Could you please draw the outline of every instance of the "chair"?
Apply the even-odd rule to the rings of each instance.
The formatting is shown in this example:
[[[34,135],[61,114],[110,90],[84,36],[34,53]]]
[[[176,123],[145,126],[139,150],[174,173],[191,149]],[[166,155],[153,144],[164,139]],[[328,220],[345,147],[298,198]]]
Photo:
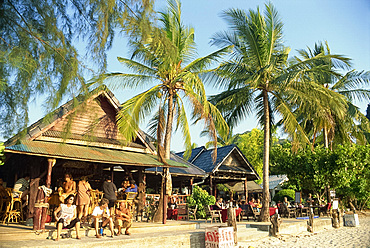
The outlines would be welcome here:
[[[8,199],[3,222],[4,225],[6,221],[8,225],[10,223],[8,222],[18,223],[21,221],[23,221],[23,214],[21,197],[14,198],[12,193],[12,189],[10,188],[6,188],[6,192],[8,193]]]
[[[282,215],[283,216],[284,216],[288,218],[292,216],[295,218],[297,214],[296,211],[296,209],[294,208],[290,208],[286,205],[282,203],[281,205]]]
[[[183,217],[185,219],[189,220],[188,209],[187,205],[185,204],[182,204],[178,205],[177,221],[178,219],[179,221],[179,217]]]
[[[211,223],[213,223],[213,219],[215,219],[219,218],[220,223],[222,223],[222,219],[221,210],[212,210],[210,206],[209,205],[205,206],[206,214],[206,224],[207,222],[208,217],[211,217]]]
[[[252,216],[254,219],[254,221],[257,221],[258,217],[260,214],[261,213],[257,211],[259,210],[254,209],[251,205],[247,204],[249,205],[246,205],[246,211],[245,209],[243,215],[246,214],[248,222],[249,220],[249,216]]]
[[[194,205],[196,206],[192,208],[190,207],[188,207],[188,213],[189,219],[190,221],[190,217],[193,217],[195,221],[196,219],[197,221],[196,214],[198,206],[199,205]]]
[[[136,192],[127,192],[126,199],[127,201],[131,201],[132,202],[136,197],[138,193]]]

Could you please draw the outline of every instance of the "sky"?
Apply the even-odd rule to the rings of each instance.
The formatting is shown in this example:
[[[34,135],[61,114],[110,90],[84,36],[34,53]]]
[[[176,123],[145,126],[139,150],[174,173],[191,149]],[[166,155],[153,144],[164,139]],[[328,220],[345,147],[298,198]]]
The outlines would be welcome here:
[[[370,71],[370,0],[364,0],[280,0],[272,2],[278,12],[283,23],[284,45],[291,48],[290,56],[296,55],[296,50],[314,46],[315,42],[327,41],[332,54],[340,54],[351,58],[353,68],[359,71]],[[266,1],[248,0],[182,0],[182,22],[193,27],[195,31],[195,39],[199,57],[209,54],[218,49],[209,45],[210,38],[217,32],[227,30],[226,23],[220,15],[224,10],[231,8],[238,8],[247,11],[251,9],[256,10],[258,6],[262,12]],[[108,72],[120,72],[124,69],[118,61],[116,56],[129,57],[124,39],[120,38],[115,40],[112,48],[108,53]],[[234,129],[234,134],[241,133],[258,127],[255,115],[249,116]],[[118,100],[122,103],[145,89],[136,90],[112,90]],[[41,111],[41,103],[35,102],[30,108],[30,125],[46,114]],[[203,145],[208,141],[206,137],[200,138],[199,134],[202,129],[201,125],[191,127],[192,142],[199,146]],[[182,136],[178,133],[174,133],[170,149],[177,152],[184,150]],[[360,107],[361,112],[366,113],[367,102],[356,102],[355,104]],[[207,95],[213,95],[221,91],[207,86],[206,91]],[[156,0],[157,9],[163,9],[168,1]],[[146,131],[146,123],[142,123],[141,129]]]

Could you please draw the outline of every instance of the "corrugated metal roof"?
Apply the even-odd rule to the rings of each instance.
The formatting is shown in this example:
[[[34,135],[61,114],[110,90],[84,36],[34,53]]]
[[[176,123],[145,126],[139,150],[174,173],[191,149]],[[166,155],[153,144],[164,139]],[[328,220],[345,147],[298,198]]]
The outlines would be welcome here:
[[[41,156],[59,158],[74,160],[104,163],[140,166],[153,167],[163,167],[164,165],[157,160],[156,156],[149,154],[140,153],[131,151],[125,151],[121,150],[96,147],[82,146],[83,145],[65,144],[42,141],[25,141],[20,144],[15,145],[5,148],[5,152],[14,153],[25,154],[37,156]],[[169,166],[178,167],[182,168],[188,166],[168,159]]]
[[[201,169],[187,161],[183,159],[179,156],[173,153],[171,153],[171,161],[175,161],[182,164],[186,164],[188,166],[185,168],[181,168],[175,167],[169,168],[171,174],[180,175],[192,176],[203,177],[207,174]],[[162,169],[160,168],[156,170],[155,168],[148,168],[144,170],[147,172],[149,172],[162,171]]]

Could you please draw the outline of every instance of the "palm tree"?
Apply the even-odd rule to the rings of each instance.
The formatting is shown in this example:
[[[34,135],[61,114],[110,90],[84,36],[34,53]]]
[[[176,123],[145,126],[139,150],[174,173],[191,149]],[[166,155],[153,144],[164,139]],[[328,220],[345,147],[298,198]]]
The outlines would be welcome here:
[[[106,74],[102,77],[107,83],[111,82],[115,85],[134,88],[151,86],[150,88],[123,103],[122,108],[117,115],[117,123],[120,130],[128,141],[134,138],[139,125],[144,118],[156,112],[150,124],[157,135],[157,147],[160,160],[165,163],[170,157],[170,143],[174,123],[176,129],[180,129],[183,135],[186,148],[186,157],[191,154],[191,140],[188,120],[185,109],[185,103],[191,104],[191,116],[194,121],[204,121],[205,126],[214,142],[217,142],[217,131],[228,133],[228,127],[220,112],[207,100],[203,83],[199,76],[208,66],[230,50],[227,46],[205,57],[195,58],[196,54],[193,29],[182,24],[181,19],[181,9],[180,2],[176,0],[169,0],[167,11],[159,12],[159,25],[151,24],[141,31],[136,30],[136,39],[131,38],[130,45],[133,51],[131,59],[119,57],[119,61],[134,72],[133,74],[123,73],[116,73]]]
[[[323,144],[327,148],[332,148],[333,144],[340,144],[352,142],[356,140],[357,143],[366,143],[365,133],[369,131],[369,122],[364,114],[359,111],[359,108],[352,103],[354,99],[370,101],[370,91],[362,87],[370,85],[370,72],[359,72],[355,70],[351,70],[344,75],[339,72],[335,74],[329,73],[320,73],[313,76],[316,83],[343,96],[346,102],[347,108],[343,115],[334,112],[332,108],[320,109],[310,108],[299,114],[302,118],[302,125],[312,138],[313,144],[315,143],[317,137],[321,130]],[[315,44],[314,49],[298,50],[300,57],[295,57],[294,61],[299,62],[303,59],[305,60],[322,55],[330,55],[330,49],[327,42],[324,44],[320,42]],[[319,62],[316,66],[327,66],[332,70],[345,69],[349,69],[349,59],[346,59],[346,63],[328,58]],[[359,126],[356,122],[360,122]]]
[[[118,115],[118,126],[127,139],[131,140],[135,137],[138,126],[145,118],[157,110],[152,121],[151,126],[157,131],[158,147],[162,147],[164,151],[164,158],[168,159],[170,154],[170,142],[173,126],[176,122],[176,127],[181,129],[187,151],[191,152],[191,142],[187,116],[185,110],[185,103],[189,103],[192,107],[192,118],[196,121],[203,120],[206,128],[216,141],[217,130],[228,133],[228,127],[219,111],[207,100],[203,83],[198,75],[208,66],[230,50],[228,47],[219,50],[207,56],[195,59],[196,53],[193,29],[182,24],[181,19],[181,5],[177,0],[169,0],[167,12],[159,12],[159,26],[151,25],[145,30],[138,34],[138,38],[130,41],[130,45],[133,51],[131,59],[118,57],[118,61],[136,73],[131,74],[125,73],[112,73],[102,76],[106,83],[112,83],[116,86],[121,86],[129,88],[151,87],[123,103],[122,108]]]
[[[283,46],[282,39],[282,29],[283,25],[278,16],[277,12],[271,3],[265,5],[266,10],[264,16],[258,11],[250,10],[246,13],[237,9],[231,9],[224,12],[223,16],[229,25],[229,31],[216,33],[212,39],[212,43],[221,47],[233,45],[234,49],[229,61],[223,63],[217,68],[217,72],[209,76],[214,80],[215,85],[227,90],[208,99],[219,108],[231,128],[236,125],[248,115],[255,111],[264,132],[263,169],[263,196],[260,220],[267,221],[269,217],[269,159],[271,132],[271,127],[274,122],[274,114],[281,116],[285,131],[293,135],[300,142],[309,143],[309,139],[298,122],[291,107],[300,108],[302,103],[309,102],[315,105],[323,104],[321,99],[336,103],[336,108],[343,108],[344,104],[340,95],[334,92],[323,90],[321,86],[316,84],[311,80],[310,75],[318,71],[328,70],[327,68],[313,67],[303,70],[304,65],[312,64],[317,60],[327,59],[324,57],[317,57],[290,65],[287,60],[290,49]],[[312,91],[316,91],[313,97]]]

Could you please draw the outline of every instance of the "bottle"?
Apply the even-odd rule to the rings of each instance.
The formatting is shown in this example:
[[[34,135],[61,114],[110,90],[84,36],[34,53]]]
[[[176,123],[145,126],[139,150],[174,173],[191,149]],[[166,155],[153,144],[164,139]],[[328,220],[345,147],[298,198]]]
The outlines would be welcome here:
[[[102,237],[103,235],[103,230],[102,226],[99,230],[99,233]]]

